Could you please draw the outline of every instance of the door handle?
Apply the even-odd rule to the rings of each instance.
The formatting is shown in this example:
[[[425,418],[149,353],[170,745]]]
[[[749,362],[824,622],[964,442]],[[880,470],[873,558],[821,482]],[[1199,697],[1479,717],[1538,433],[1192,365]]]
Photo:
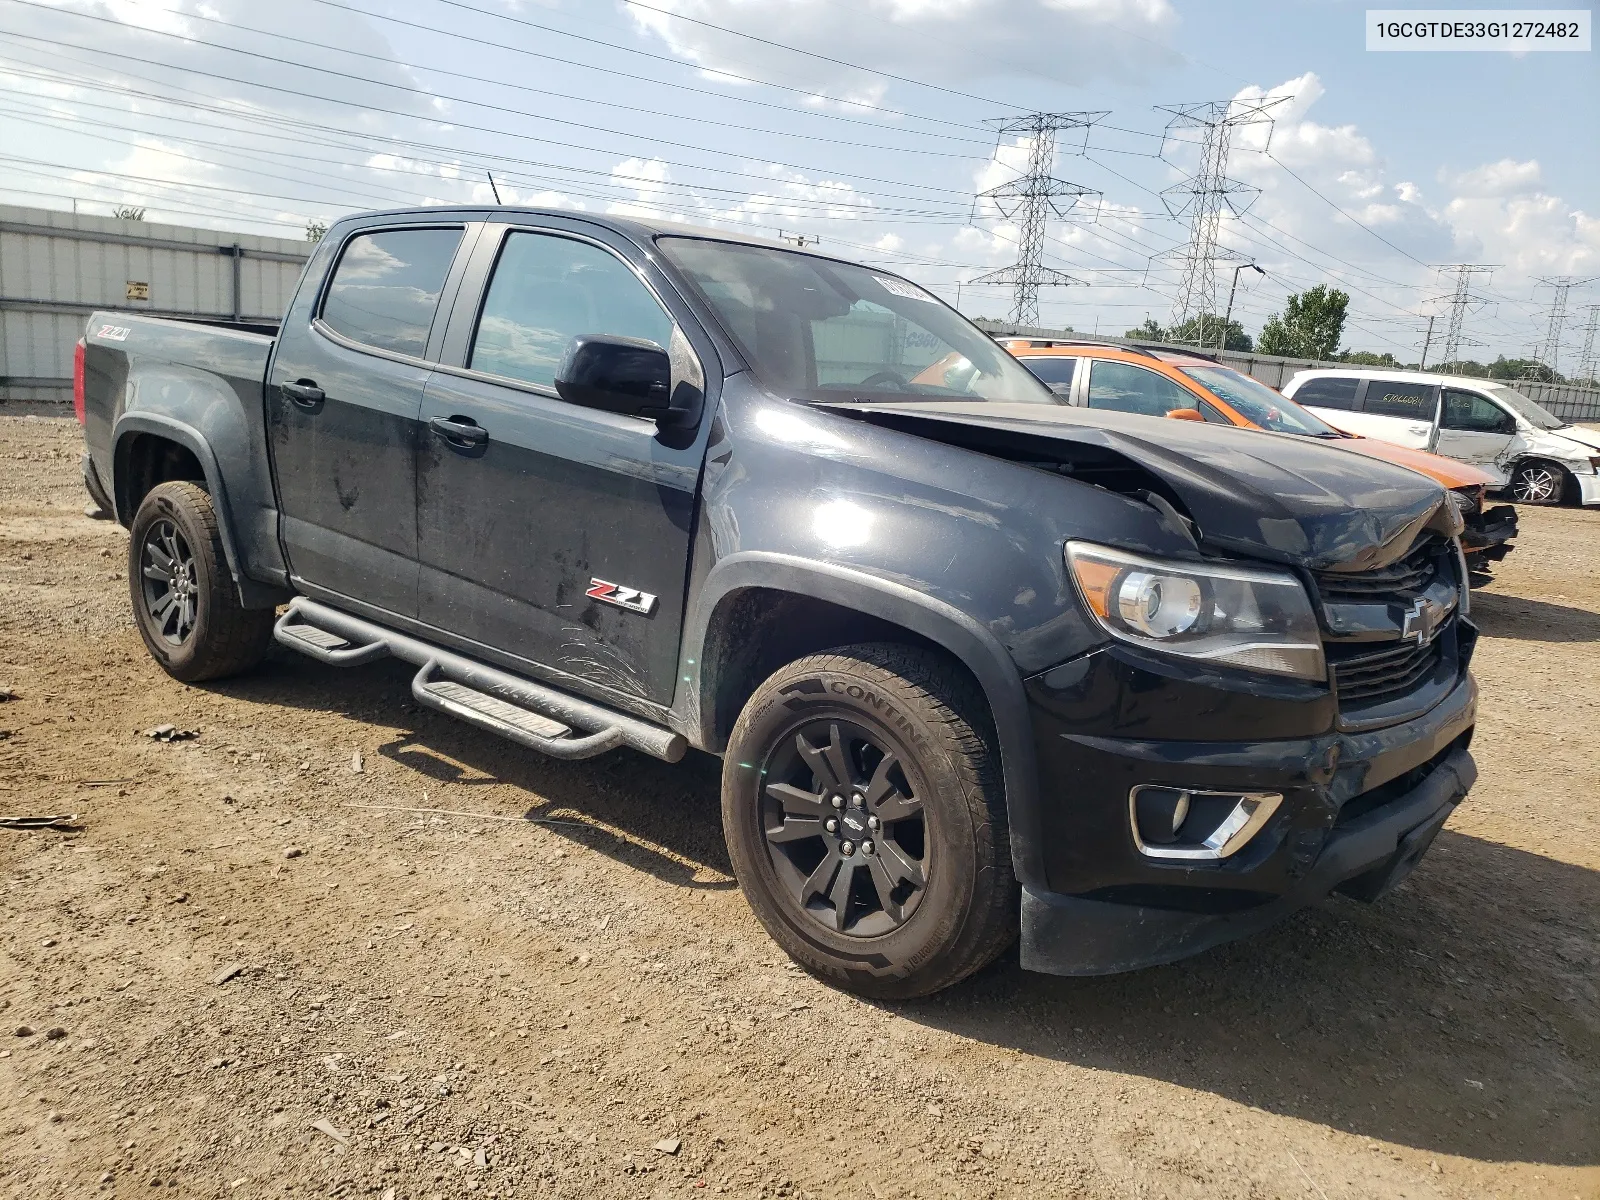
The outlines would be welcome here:
[[[488,431],[469,418],[456,416],[448,417],[435,416],[429,420],[429,427],[436,435],[456,446],[481,446],[489,441]]]
[[[292,382],[285,382],[280,385],[281,389],[295,403],[304,408],[314,408],[325,399],[325,393],[312,380],[301,380]]]

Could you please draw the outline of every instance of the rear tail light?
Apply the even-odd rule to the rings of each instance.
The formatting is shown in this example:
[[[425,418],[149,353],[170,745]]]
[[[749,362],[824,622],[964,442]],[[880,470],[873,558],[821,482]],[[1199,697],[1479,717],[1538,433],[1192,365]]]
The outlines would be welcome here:
[[[79,339],[74,349],[73,394],[74,409],[77,421],[81,425],[86,424],[85,373],[85,343],[83,339]]]

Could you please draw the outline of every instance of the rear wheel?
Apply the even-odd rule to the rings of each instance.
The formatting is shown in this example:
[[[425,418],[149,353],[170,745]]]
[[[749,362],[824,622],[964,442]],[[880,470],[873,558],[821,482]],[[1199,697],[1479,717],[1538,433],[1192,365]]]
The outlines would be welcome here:
[[[241,673],[259,664],[271,643],[274,611],[242,608],[226,560],[217,517],[208,493],[194,482],[176,481],[157,485],[142,500],[130,530],[128,573],[134,615],[147,649],[168,674],[184,682],[196,682]]]
[[[1512,497],[1516,502],[1532,505],[1553,505],[1559,503],[1565,490],[1565,474],[1560,468],[1548,463],[1534,461],[1520,464],[1513,474],[1509,486]]]
[[[724,826],[735,871],[756,915],[778,943],[803,966],[858,993],[881,998],[908,998],[940,990],[987,964],[1015,938],[1018,910],[1000,778],[981,696],[944,658],[921,649],[875,643],[836,650],[784,666],[756,690],[736,724],[726,753],[723,780]]]

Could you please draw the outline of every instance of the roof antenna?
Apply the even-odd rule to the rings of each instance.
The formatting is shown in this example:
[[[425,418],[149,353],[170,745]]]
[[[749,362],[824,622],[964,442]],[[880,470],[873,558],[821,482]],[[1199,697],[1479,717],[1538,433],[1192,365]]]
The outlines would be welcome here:
[[[497,186],[493,179],[492,172],[485,170],[497,205],[504,204],[499,195]]]

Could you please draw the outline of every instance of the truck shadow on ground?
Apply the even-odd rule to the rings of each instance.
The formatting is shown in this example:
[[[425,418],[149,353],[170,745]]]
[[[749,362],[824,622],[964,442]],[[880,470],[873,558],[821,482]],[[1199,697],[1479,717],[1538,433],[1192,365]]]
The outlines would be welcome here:
[[[1561,643],[1600,641],[1600,614],[1571,606],[1494,593],[1474,592],[1471,599],[1471,618],[1487,636],[1513,640]]]
[[[1350,1133],[1472,1159],[1579,1165],[1600,1164],[1600,1003],[1600,873],[1446,830],[1410,881],[1374,906],[1334,898],[1261,935],[1174,965],[1103,979],[1061,979],[1020,971],[1014,949],[978,976],[926,1000],[884,1006],[907,1020],[1042,1059],[1149,1077]],[[721,834],[718,760],[694,753],[677,766],[625,751],[574,764],[549,760],[409,703],[410,668],[393,662],[338,673],[312,663],[276,658],[259,674],[215,686],[251,702],[344,713],[373,727],[395,730],[379,753],[417,773],[417,790],[395,804],[418,804],[425,785],[431,806],[487,811],[473,785],[497,781],[529,794],[529,817],[577,822],[548,828],[634,869],[684,889],[735,887]]]
[[[1600,961],[1600,873],[1446,830],[1409,882],[1373,906],[1334,897],[1264,934],[1172,965],[1114,977],[1071,979],[1034,975],[1019,969],[1014,951],[972,980],[937,997],[896,1007],[906,1019],[1043,1058],[1151,1077],[1351,1133],[1473,1159],[1575,1165],[1600,1164],[1600,1011],[1595,980]]]

